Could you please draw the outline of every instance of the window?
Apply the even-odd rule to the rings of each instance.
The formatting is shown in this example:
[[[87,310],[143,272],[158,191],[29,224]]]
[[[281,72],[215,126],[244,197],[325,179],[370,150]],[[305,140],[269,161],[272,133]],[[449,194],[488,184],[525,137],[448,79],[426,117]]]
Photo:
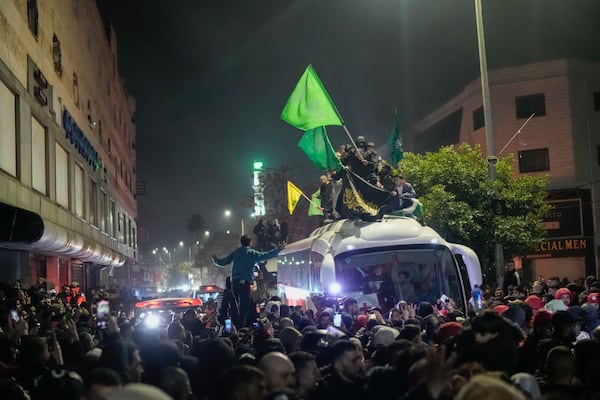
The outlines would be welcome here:
[[[545,95],[543,93],[531,95],[516,97],[515,101],[516,109],[516,118],[529,118],[533,113],[535,117],[544,116],[546,115],[545,102]]]
[[[47,152],[47,135],[45,127],[41,125],[37,118],[31,117],[32,131],[32,150],[31,154],[32,158],[32,187],[37,191],[44,194],[47,194],[47,160],[46,156]]]
[[[37,40],[38,34],[38,9],[37,0],[28,0],[27,3],[28,26],[31,32]]]
[[[75,164],[74,177],[75,206],[74,212],[78,217],[83,218],[84,216],[84,173],[83,169],[79,164]]]
[[[593,100],[594,110],[596,111],[600,111],[600,92],[598,91],[594,91],[593,94]]]
[[[524,173],[530,172],[545,171],[550,171],[549,162],[549,157],[548,148],[543,149],[538,149],[522,151],[519,151],[519,172]]]
[[[130,218],[128,218],[127,223],[127,233],[126,244],[127,244],[131,247],[133,247],[133,233],[132,228],[133,230],[132,223],[132,222]]]
[[[57,204],[67,208],[69,207],[69,195],[68,172],[68,152],[56,142],[55,147],[56,159],[55,163],[56,167],[56,200]]]
[[[117,236],[115,234],[115,225],[116,205],[114,201],[110,201],[110,207],[107,220],[107,227],[109,236],[113,237]]]
[[[57,37],[55,33],[53,36],[53,55],[54,69],[56,73],[59,77],[62,77],[63,70],[62,69],[62,59],[61,46],[60,42]]]
[[[95,226],[99,226],[99,221],[100,221],[98,213],[98,184],[94,181],[90,179],[89,196],[89,220],[91,224]]]
[[[99,224],[100,231],[107,232],[107,222],[108,218],[107,207],[107,194],[103,191],[101,192],[100,201],[98,218]]]
[[[483,107],[479,107],[479,108],[473,111],[473,131],[475,131],[485,126]]]
[[[73,98],[76,106],[79,108],[80,104],[79,94],[78,79],[77,75],[74,71],[73,76]]]
[[[16,97],[0,80],[0,168],[13,176],[17,176],[17,156],[16,103]]]

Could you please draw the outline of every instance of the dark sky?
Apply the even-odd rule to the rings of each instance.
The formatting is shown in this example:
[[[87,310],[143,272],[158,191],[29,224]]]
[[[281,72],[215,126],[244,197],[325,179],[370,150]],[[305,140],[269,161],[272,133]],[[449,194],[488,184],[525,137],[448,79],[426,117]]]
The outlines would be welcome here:
[[[120,70],[129,91],[137,100],[137,178],[147,182],[147,195],[138,198],[138,225],[150,233],[150,246],[173,244],[188,237],[185,220],[193,213],[201,213],[211,230],[238,229],[239,223],[226,222],[222,211],[231,208],[235,222],[252,212],[239,206],[251,192],[251,161],[261,159],[270,167],[290,166],[292,181],[305,190],[315,187],[319,173],[295,145],[303,133],[285,124],[278,115],[307,64],[312,63],[353,135],[364,135],[379,146],[386,141],[391,129],[393,105],[399,105],[401,127],[406,127],[455,94],[479,75],[474,0],[97,0],[101,8],[111,20],[118,37]],[[483,0],[488,66],[492,68],[566,57],[600,60],[600,0]],[[334,147],[348,141],[341,127],[331,127],[328,132]]]

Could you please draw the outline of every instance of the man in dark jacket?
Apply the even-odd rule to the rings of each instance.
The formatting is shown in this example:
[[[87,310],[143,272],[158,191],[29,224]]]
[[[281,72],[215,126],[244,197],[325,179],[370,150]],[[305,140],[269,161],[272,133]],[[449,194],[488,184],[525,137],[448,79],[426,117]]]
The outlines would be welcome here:
[[[502,371],[510,375],[518,371],[518,346],[523,337],[521,330],[515,325],[494,311],[486,310],[472,319],[471,327],[464,330],[456,339],[456,347],[458,358],[457,363],[472,362],[478,362],[491,371]]]
[[[320,191],[321,207],[323,212],[323,216],[324,220],[328,220],[333,219],[333,203],[332,192],[333,186],[329,179],[326,175],[320,175]]]
[[[363,356],[356,346],[348,340],[341,340],[334,345],[331,349],[331,360],[332,372],[324,377],[319,383],[312,399],[321,400],[328,400],[337,398],[347,400],[359,399],[364,400],[363,388],[365,380],[365,372],[363,362]]]

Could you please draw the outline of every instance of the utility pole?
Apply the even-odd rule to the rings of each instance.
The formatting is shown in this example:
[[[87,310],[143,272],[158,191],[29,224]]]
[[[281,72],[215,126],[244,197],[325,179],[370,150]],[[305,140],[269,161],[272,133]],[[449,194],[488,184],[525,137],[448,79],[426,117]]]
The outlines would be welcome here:
[[[496,167],[498,162],[498,158],[495,154],[495,146],[493,129],[490,97],[487,67],[486,53],[481,0],[475,0],[477,37],[480,65],[480,70],[482,94],[487,153],[488,169],[490,180],[496,181]],[[497,287],[502,287],[503,273],[504,273],[503,266],[504,262],[503,258],[503,247],[501,243],[496,243],[495,248],[495,263],[496,281]],[[494,189],[493,199],[498,197],[497,189]]]

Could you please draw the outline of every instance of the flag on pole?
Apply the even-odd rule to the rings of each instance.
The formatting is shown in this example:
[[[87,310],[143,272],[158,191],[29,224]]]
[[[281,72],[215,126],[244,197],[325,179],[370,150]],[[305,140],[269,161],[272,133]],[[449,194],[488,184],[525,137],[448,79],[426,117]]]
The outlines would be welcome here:
[[[304,152],[316,168],[323,170],[336,171],[342,167],[342,165],[333,148],[327,135],[325,127],[322,126],[306,131],[298,143],[298,147],[304,151]]]
[[[303,194],[303,192],[290,181],[287,181],[287,188],[288,200],[287,202],[288,208],[290,215],[292,215],[300,198]]]
[[[281,117],[284,121],[293,126],[304,131],[313,129],[320,126],[335,125],[339,126],[343,125],[343,121],[327,91],[311,65],[308,66],[296,85],[282,111]]]
[[[320,216],[324,215],[323,211],[321,209],[320,188],[314,193],[313,193],[311,197],[311,201],[309,205],[308,214],[308,216]]]
[[[338,212],[343,218],[358,219],[369,221],[375,220],[381,217],[387,208],[386,205],[391,196],[389,192],[371,184],[350,170],[346,169],[342,169],[342,187],[340,195],[342,197],[340,202],[338,199]]]
[[[400,131],[398,119],[398,111],[396,106],[394,109],[394,120],[392,130],[387,145],[390,151],[391,159],[393,166],[397,168],[397,164],[403,159],[403,143]]]

